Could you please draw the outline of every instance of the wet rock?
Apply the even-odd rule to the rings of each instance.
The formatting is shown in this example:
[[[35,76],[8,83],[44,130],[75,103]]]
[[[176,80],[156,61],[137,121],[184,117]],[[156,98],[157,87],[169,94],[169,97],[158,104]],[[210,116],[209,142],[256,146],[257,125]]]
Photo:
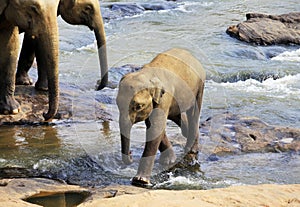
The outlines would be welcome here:
[[[259,45],[289,44],[300,44],[300,12],[294,12],[296,13],[291,13],[279,15],[271,15],[256,13],[250,13],[246,14],[247,20],[237,25],[230,26],[226,31],[226,33],[233,37],[245,42],[249,43],[253,43]]]
[[[139,14],[144,12],[145,10],[142,6],[136,3],[130,3],[132,4],[127,3],[129,4],[114,4],[110,6],[110,8],[112,11],[116,11],[122,15],[120,16],[131,16]]]
[[[275,152],[296,151],[300,151],[300,129],[287,127],[275,126],[269,125],[266,123],[255,117],[243,117],[233,114],[227,113],[225,114],[217,115],[207,120],[201,124],[200,132],[202,132],[201,143],[204,144],[201,151],[206,154],[212,154],[219,155],[236,153],[263,152]]]
[[[126,194],[136,194],[148,191],[149,190],[130,186],[109,186],[105,188],[100,189],[92,188],[85,188],[75,185],[68,185],[64,183],[48,179],[38,178],[33,178],[29,179],[22,178],[20,179],[4,179],[0,180],[0,204],[11,207],[24,207],[37,206],[37,205],[26,202],[27,199],[33,196],[39,195],[51,195],[59,193],[76,193],[90,196],[83,202],[88,204],[92,201],[99,200],[106,198],[110,198]],[[67,201],[61,197],[63,203]],[[61,206],[70,206],[66,204]],[[58,202],[56,204],[60,206]],[[93,206],[92,204],[87,206]]]
[[[158,1],[160,2],[144,3],[115,3],[104,5],[102,5],[102,14],[103,18],[107,20],[123,18],[124,17],[130,17],[136,15],[142,14],[146,11],[154,11],[167,10],[174,9],[178,7],[178,5],[172,1]]]
[[[54,119],[64,119],[89,120],[93,119],[100,120],[110,120],[110,115],[102,109],[102,99],[105,99],[106,97],[99,98],[87,101],[88,98],[92,99],[94,97],[87,97],[95,91],[88,93],[85,91],[79,89],[69,88],[65,86],[61,87],[60,97],[59,102],[60,100],[59,110]],[[0,125],[5,124],[9,125],[32,124],[51,124],[51,122],[44,122],[43,113],[48,110],[48,96],[47,92],[39,91],[35,90],[34,86],[16,86],[15,97],[17,101],[21,104],[21,112],[15,115],[0,115]],[[93,113],[87,113],[88,109],[92,109]]]
[[[177,6],[176,4],[169,2],[170,3],[163,2],[165,3],[145,3],[140,5],[146,10],[154,11],[165,10],[175,9]]]
[[[4,179],[0,181],[1,183],[0,192],[1,196],[0,201],[1,205],[13,207],[25,207],[36,206],[38,205],[27,203],[24,199],[36,194],[43,192],[51,193],[58,192],[62,193],[63,192],[88,192],[88,190],[77,186],[71,185],[67,185],[56,181],[45,179],[35,178],[37,179]]]

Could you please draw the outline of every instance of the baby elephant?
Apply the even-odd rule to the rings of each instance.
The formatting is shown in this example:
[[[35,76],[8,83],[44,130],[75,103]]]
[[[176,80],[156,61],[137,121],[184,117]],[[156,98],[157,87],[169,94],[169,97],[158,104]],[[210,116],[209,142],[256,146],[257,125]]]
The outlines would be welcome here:
[[[157,56],[148,64],[144,65],[140,71],[128,74],[123,77],[119,84],[119,89],[117,97],[117,103],[120,113],[119,122],[121,137],[121,143],[122,159],[124,163],[128,164],[132,163],[132,158],[130,150],[130,132],[133,124],[141,121],[145,121],[146,127],[146,144],[139,165],[137,174],[132,180],[132,184],[142,186],[150,184],[150,178],[154,163],[157,150],[161,151],[160,162],[163,165],[168,165],[174,163],[176,158],[171,145],[165,133],[167,119],[174,121],[177,125],[181,127],[182,134],[188,139],[185,148],[185,153],[197,154],[198,150],[199,124],[199,120],[203,94],[205,78],[205,72],[198,60],[185,50],[175,48],[162,53]]]

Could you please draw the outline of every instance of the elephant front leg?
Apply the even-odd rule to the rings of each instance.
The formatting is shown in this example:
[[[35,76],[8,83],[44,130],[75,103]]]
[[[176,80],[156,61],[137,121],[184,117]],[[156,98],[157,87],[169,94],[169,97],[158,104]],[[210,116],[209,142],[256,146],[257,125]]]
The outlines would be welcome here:
[[[16,85],[32,85],[33,83],[32,79],[29,77],[28,72],[32,65],[35,57],[35,40],[31,37],[25,33],[22,46],[18,63],[17,71],[16,76]]]
[[[20,111],[20,107],[19,103],[15,100],[14,96],[15,86],[15,71],[18,54],[19,44],[19,32],[17,27],[11,26],[0,31],[0,40],[1,38],[0,45],[1,49],[0,54],[0,94],[0,113],[5,114],[16,114]]]
[[[138,170],[136,175],[132,180],[132,184],[135,185],[145,187],[143,186],[151,185],[150,180],[151,174],[154,164],[156,154],[165,133],[166,122],[166,118],[163,111],[158,109],[154,109],[151,114],[149,118],[146,121],[147,128],[146,133],[146,142],[143,154],[139,164]]]

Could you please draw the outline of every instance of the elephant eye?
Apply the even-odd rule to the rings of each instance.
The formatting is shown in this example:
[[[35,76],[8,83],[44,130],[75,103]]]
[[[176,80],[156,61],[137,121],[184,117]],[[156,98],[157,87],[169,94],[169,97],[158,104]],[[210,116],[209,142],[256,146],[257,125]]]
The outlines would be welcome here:
[[[31,10],[34,14],[39,15],[39,10],[37,6],[35,5],[31,5],[30,8]]]
[[[84,12],[86,13],[90,13],[88,14],[93,13],[93,6],[91,5],[87,5],[86,7],[85,5]]]
[[[136,107],[136,111],[140,111],[140,110],[144,109],[145,105],[146,104],[137,104]]]

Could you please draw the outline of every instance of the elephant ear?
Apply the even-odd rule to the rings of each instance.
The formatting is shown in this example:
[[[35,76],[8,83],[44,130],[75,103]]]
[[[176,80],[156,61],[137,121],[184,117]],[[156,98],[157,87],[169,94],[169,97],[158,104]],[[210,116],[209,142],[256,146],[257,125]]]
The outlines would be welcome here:
[[[8,4],[8,0],[1,0],[0,3],[0,14],[1,16],[7,6]]]
[[[65,9],[71,9],[75,6],[76,0],[60,0],[60,4],[62,4]]]
[[[165,92],[165,91],[160,80],[156,77],[154,79],[153,77],[150,81],[153,85],[150,89],[150,93],[152,97],[152,99],[156,104],[160,104],[161,103],[161,99],[163,95]]]

